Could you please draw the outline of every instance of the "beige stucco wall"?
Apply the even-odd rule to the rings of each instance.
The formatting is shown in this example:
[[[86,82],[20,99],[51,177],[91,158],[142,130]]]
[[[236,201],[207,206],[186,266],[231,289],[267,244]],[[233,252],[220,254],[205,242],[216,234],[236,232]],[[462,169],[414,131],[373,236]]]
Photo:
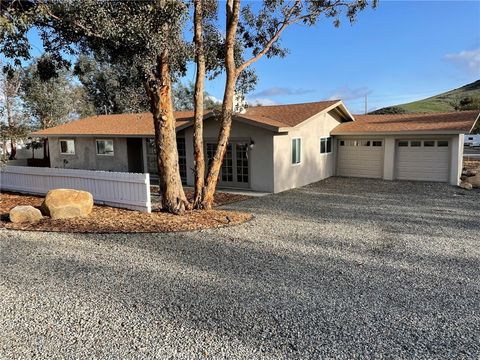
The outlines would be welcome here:
[[[253,140],[255,144],[253,149],[249,150],[248,154],[249,158],[249,171],[250,189],[257,191],[270,192],[274,192],[273,179],[273,132],[237,121],[233,121],[231,135],[231,143],[237,140],[246,141]],[[187,162],[187,184],[193,187],[194,181],[194,175],[192,169],[194,168],[193,145],[193,127],[188,127],[185,131]],[[218,136],[219,127],[219,123],[213,119],[206,119],[204,126],[204,141],[213,140],[215,143]]]
[[[274,136],[274,192],[278,192],[297,187],[321,180],[334,175],[335,169],[335,151],[336,145],[334,141],[332,144],[332,153],[328,154],[320,154],[320,138],[329,136],[332,129],[339,125],[341,121],[339,116],[335,112],[317,114],[297,128],[293,128],[288,134]],[[292,164],[292,139],[297,137],[301,138],[301,164]]]
[[[49,137],[49,149],[51,161],[51,167],[56,168],[64,168],[77,169],[94,170],[115,171],[124,172],[128,171],[127,143],[125,138],[113,138],[103,137],[97,139],[111,139],[114,143],[114,156],[100,155],[96,155],[96,147],[95,140],[98,138],[88,137],[78,137],[74,138],[75,142],[75,154],[69,155],[60,153],[60,139],[73,139],[70,137],[61,138]],[[64,160],[69,162],[64,164]]]

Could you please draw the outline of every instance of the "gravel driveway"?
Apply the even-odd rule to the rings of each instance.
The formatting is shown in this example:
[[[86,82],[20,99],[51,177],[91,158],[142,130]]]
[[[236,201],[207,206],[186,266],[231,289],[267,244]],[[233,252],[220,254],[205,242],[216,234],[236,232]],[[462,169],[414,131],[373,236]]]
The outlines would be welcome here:
[[[190,233],[155,235],[80,235],[0,231],[0,359],[47,358],[145,359],[149,358],[218,359],[375,358],[480,358],[480,192],[467,192],[447,185],[369,180],[331,178],[309,186],[280,194],[248,200],[228,207],[252,211],[257,216],[253,221],[236,227]]]

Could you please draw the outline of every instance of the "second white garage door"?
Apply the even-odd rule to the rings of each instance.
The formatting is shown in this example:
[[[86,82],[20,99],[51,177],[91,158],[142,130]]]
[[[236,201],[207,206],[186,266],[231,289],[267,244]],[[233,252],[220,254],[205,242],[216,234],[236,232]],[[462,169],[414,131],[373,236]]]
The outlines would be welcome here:
[[[396,144],[395,178],[401,180],[436,181],[447,182],[449,177],[449,140],[398,140]]]
[[[383,178],[383,173],[384,144],[383,140],[375,140],[353,139],[344,140],[340,139],[338,142],[337,161],[337,176],[376,178]]]

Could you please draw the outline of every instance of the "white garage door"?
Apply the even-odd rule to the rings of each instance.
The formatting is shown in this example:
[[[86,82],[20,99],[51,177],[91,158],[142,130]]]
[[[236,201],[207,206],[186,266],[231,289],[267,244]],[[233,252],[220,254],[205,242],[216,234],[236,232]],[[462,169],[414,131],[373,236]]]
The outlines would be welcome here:
[[[382,140],[347,139],[349,140],[338,140],[337,163],[337,176],[357,177],[376,178],[383,178],[383,172],[384,142]]]
[[[447,182],[449,177],[449,161],[450,157],[449,144],[448,140],[400,140],[396,142],[396,156],[395,169],[396,179],[403,180],[436,181]]]

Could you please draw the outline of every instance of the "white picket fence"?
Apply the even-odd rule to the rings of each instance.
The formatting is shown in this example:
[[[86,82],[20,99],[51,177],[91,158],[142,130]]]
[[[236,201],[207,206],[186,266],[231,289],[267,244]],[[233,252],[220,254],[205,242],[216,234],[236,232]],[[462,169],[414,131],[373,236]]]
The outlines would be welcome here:
[[[0,169],[0,190],[32,194],[45,195],[50,189],[63,188],[89,191],[93,196],[95,203],[145,212],[151,212],[150,181],[149,174],[81,170],[54,168],[29,167],[23,166],[7,166]]]

